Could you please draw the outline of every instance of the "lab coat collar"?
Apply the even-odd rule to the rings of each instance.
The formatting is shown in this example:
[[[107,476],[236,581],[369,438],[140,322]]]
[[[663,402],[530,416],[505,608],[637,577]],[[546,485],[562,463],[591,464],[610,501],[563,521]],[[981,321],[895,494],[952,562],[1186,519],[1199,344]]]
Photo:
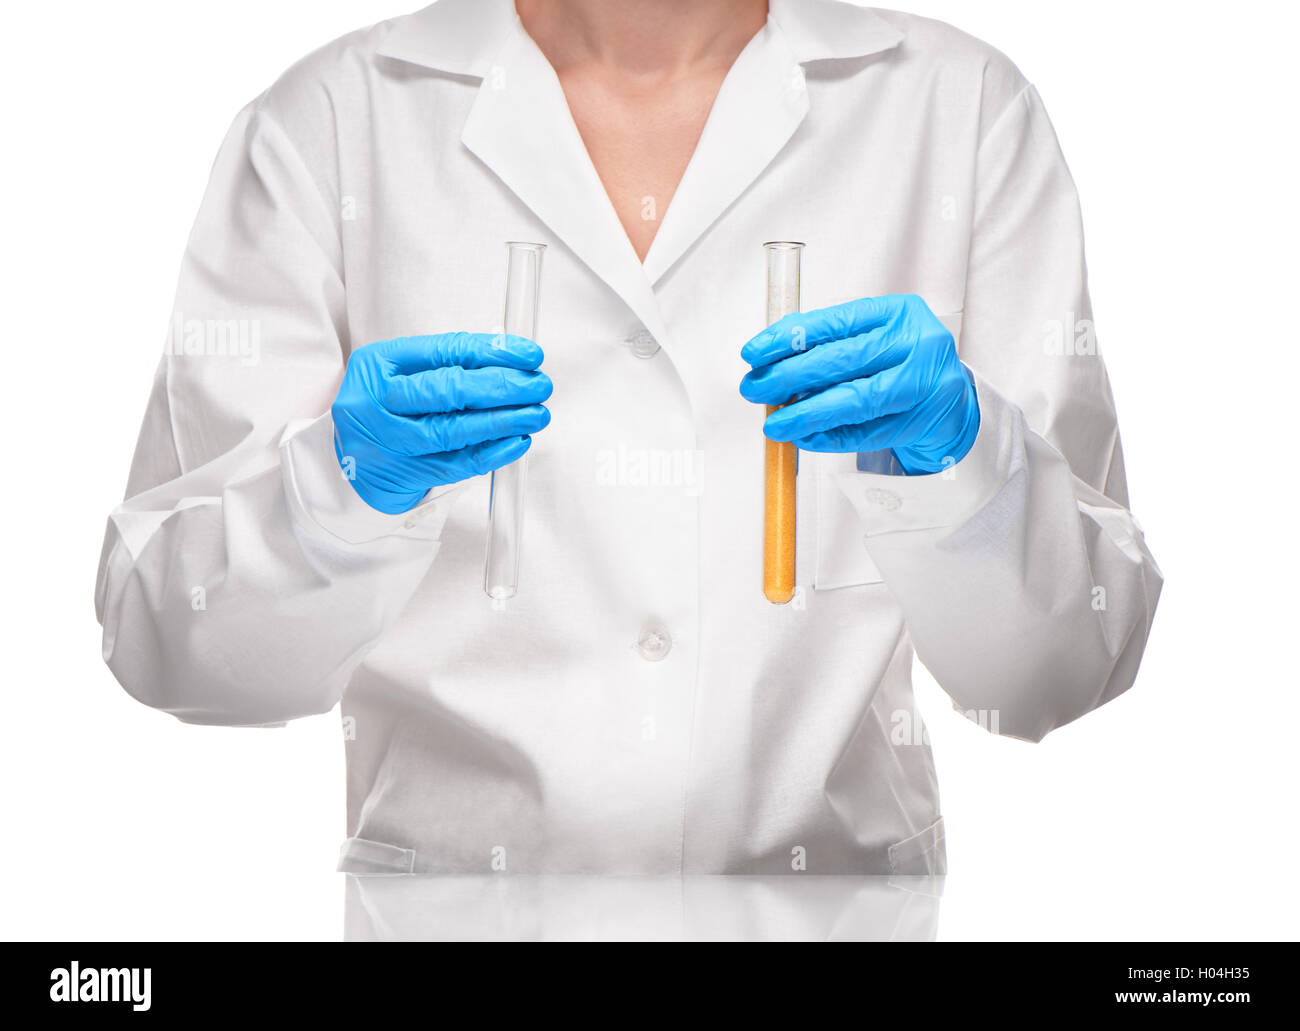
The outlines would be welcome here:
[[[665,213],[644,263],[639,261],[587,153],[554,70],[521,25],[512,0],[443,0],[396,23],[379,51],[384,56],[483,81],[462,132],[462,141],[573,253],[614,290],[671,357],[672,346],[653,287],[767,167],[798,129],[809,109],[801,65],[816,60],[866,56],[896,46],[902,35],[872,11],[829,0],[770,0],[769,20],[738,58],[718,94],[695,153]]]
[[[902,41],[903,33],[872,10],[837,0],[769,0],[769,19],[779,26],[798,62],[802,64],[820,60],[861,58],[892,49]]]
[[[377,50],[380,55],[450,73],[484,78],[488,75],[497,52],[518,21],[513,0],[439,0],[420,11],[395,20],[387,37]]]

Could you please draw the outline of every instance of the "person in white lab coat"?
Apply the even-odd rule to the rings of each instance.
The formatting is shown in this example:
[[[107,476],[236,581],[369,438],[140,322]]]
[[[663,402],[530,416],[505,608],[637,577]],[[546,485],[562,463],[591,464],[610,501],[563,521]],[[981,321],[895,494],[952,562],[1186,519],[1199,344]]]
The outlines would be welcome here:
[[[960,709],[993,731],[1035,741],[1133,684],[1162,581],[1131,512],[1110,389],[1094,341],[1076,193],[1037,91],[1001,53],[937,21],[823,0],[671,2],[649,23],[642,2],[447,0],[345,37],[306,58],[239,113],[219,154],[184,260],[171,332],[141,433],[125,501],[110,515],[96,593],[107,664],[133,697],[191,723],[269,725],[342,706],[349,767],[344,870],[438,872],[942,873],[945,863],[939,791],[910,690],[913,649]],[[799,452],[796,598],[774,606],[761,593],[764,408],[741,397],[742,345],[764,327],[763,241],[804,240],[804,310],[890,294],[915,294],[951,334],[978,396],[978,434],[961,460],[935,475],[870,470],[854,453]],[[387,515],[364,502],[340,466],[331,411],[351,353],[396,337],[499,329],[507,239],[547,243],[539,331],[552,423],[532,437],[521,588],[495,608],[482,591],[487,476],[438,485],[410,510]],[[612,96],[664,118],[610,117]],[[626,150],[662,138],[664,152]]]

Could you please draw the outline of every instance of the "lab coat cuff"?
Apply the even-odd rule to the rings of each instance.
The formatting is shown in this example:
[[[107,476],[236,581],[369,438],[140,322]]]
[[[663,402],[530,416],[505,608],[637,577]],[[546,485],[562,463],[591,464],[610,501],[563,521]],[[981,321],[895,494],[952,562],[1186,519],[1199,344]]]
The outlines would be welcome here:
[[[379,512],[364,502],[351,485],[339,465],[334,446],[334,426],[329,412],[314,420],[297,420],[287,427],[280,442],[285,490],[290,505],[298,519],[349,544],[362,544],[392,535],[438,542],[459,483],[434,488],[411,510],[396,515]]]
[[[857,471],[837,474],[837,483],[861,518],[868,537],[888,533],[948,527],[962,523],[994,497],[1018,463],[1014,457],[1018,448],[1023,462],[1023,414],[977,374],[972,372],[980,408],[980,426],[970,450],[963,458],[938,473],[911,476]]]

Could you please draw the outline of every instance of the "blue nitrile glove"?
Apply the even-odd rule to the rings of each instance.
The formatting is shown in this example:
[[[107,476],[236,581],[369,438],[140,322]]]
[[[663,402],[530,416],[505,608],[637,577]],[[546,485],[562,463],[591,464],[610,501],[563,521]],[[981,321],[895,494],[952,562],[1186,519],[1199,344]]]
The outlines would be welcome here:
[[[357,494],[374,509],[389,514],[403,513],[417,505],[429,489],[489,472],[522,456],[530,447],[531,435],[549,424],[550,413],[541,403],[552,394],[551,380],[537,369],[544,357],[541,347],[526,338],[497,334],[451,333],[438,335],[408,337],[366,345],[351,354],[344,378],[332,408],[336,453]]]
[[[975,440],[979,425],[979,408],[973,379],[958,358],[953,337],[918,295],[891,295],[857,300],[832,307],[786,316],[751,339],[742,350],[742,357],[754,368],[742,378],[740,392],[749,402],[786,406],[767,417],[763,430],[768,438],[815,452],[867,452],[891,449],[906,474],[936,473],[964,457]]]

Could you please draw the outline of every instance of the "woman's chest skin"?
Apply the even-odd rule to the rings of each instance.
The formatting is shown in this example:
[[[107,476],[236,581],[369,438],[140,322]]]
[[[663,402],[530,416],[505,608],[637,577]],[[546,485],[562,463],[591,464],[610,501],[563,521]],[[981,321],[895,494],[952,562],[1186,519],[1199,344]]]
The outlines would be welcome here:
[[[726,72],[721,68],[678,78],[669,83],[613,84],[590,72],[570,72],[560,77],[566,100],[595,169],[639,259],[643,260],[692,156]]]

